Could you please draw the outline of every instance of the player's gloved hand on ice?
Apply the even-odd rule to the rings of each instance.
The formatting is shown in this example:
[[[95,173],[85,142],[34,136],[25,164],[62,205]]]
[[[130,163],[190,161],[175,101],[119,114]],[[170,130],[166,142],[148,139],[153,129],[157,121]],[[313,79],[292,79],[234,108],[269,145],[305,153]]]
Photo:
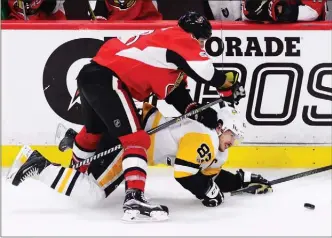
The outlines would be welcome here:
[[[238,176],[240,176],[243,182],[243,188],[250,187],[250,189],[246,192],[253,194],[264,194],[270,192],[274,191],[273,190],[269,181],[264,178],[260,175],[249,172],[246,171],[246,172],[241,169],[238,171],[237,172]]]
[[[217,185],[213,180],[211,180],[210,185],[206,193],[205,194],[205,198],[201,199],[203,205],[209,207],[215,207],[220,205],[224,200],[224,196]]]
[[[217,126],[218,116],[217,118],[217,113],[214,109],[210,108],[208,108],[203,111],[192,116],[191,118],[201,123],[207,127],[211,129],[215,129]],[[201,105],[195,102],[193,102],[188,105],[185,111],[185,113],[187,113],[201,106]]]
[[[226,74],[225,72],[226,80],[222,87],[217,89],[218,92],[223,99],[230,104],[230,106],[238,105],[240,100],[246,96],[246,94],[244,86],[238,81],[239,73],[235,71],[228,71]]]

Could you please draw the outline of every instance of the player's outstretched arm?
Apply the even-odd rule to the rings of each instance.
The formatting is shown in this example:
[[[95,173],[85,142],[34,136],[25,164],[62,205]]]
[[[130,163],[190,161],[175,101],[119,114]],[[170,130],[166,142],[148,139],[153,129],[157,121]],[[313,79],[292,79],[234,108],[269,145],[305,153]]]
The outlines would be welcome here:
[[[234,174],[230,172],[225,170],[221,170],[214,180],[222,192],[229,192],[237,190],[243,188],[247,187],[251,187],[253,188],[250,192],[250,193],[255,194],[261,194],[273,191],[271,186],[268,180],[267,180],[260,175],[245,171],[241,169]]]
[[[206,84],[216,88],[222,97],[230,98],[231,102],[237,104],[240,99],[245,96],[244,85],[239,86],[238,78],[239,74],[237,72],[233,71],[226,72],[215,68],[212,60],[204,49],[205,42],[212,36],[212,25],[206,17],[196,12],[189,11],[178,19],[178,23],[179,29],[175,35],[170,38],[171,42],[167,48],[166,53],[166,61],[176,66],[180,70],[186,73],[186,74],[197,82]]]
[[[168,49],[166,53],[166,58],[167,62],[175,64],[176,66],[194,80],[199,83],[207,84],[207,85],[215,87],[221,96],[226,99],[226,100],[237,104],[241,98],[245,97],[245,91],[243,86],[238,80],[239,74],[235,71],[225,71],[219,70],[215,68],[211,59],[207,55],[205,51],[198,48],[193,45],[192,47],[194,52],[197,51],[195,56],[181,56],[178,52]],[[192,57],[192,60],[188,60],[189,57]]]

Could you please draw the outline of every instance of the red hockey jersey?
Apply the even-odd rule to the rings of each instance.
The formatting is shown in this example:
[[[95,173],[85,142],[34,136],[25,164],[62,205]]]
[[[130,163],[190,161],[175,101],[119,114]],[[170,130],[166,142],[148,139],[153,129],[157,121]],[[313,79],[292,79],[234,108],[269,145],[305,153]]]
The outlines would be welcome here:
[[[300,7],[303,9],[299,9],[299,13],[298,20],[301,21],[311,21],[322,20],[326,20],[327,2],[327,0],[302,0],[302,4],[304,4]]]
[[[154,5],[153,6],[152,0],[105,0],[106,6],[109,13],[108,20],[162,20],[162,15],[158,11]]]
[[[182,69],[181,72],[176,65],[170,59],[174,55],[182,56],[180,60],[186,69],[184,72],[195,79],[203,80],[206,82],[211,80],[214,76],[215,69],[211,60],[203,49],[201,49],[199,42],[181,28],[177,26],[172,28],[161,29],[136,36],[131,38],[124,43],[119,39],[111,39],[102,46],[93,60],[97,63],[110,69],[117,74],[120,79],[126,84],[133,97],[138,100],[142,101],[152,93],[155,93],[160,99],[164,99],[169,91],[169,86],[176,85],[183,79]]]
[[[23,0],[22,1],[12,0],[8,0],[8,4],[10,9],[9,19],[16,20],[24,20],[23,5],[25,5],[25,13],[29,21],[30,20],[66,20],[66,17],[64,12],[63,3],[62,1],[50,2],[51,1],[48,2],[44,0],[32,0],[23,4]],[[49,12],[43,11],[46,7],[49,11],[51,7],[51,11]]]

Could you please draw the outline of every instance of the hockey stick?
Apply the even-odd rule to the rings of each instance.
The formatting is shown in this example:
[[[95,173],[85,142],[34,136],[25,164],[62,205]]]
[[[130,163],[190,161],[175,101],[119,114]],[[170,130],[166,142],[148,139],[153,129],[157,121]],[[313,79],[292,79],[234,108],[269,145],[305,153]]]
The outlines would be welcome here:
[[[332,165],[328,165],[330,166],[327,166],[311,170],[288,176],[277,179],[270,181],[270,184],[273,185],[289,181],[300,178],[304,177],[318,173],[326,171],[332,169]],[[253,187],[249,187],[241,189],[231,192],[231,196],[237,195],[242,193],[244,192],[248,192],[253,190],[256,189],[254,185]]]
[[[24,0],[18,0],[17,2],[19,7],[22,7],[22,10],[24,18],[25,21],[29,20],[26,14],[25,5]]]
[[[210,107],[223,101],[223,100],[224,99],[220,98],[216,100],[191,111],[185,114],[175,118],[157,127],[153,128],[146,132],[150,135],[153,134],[170,126],[190,117],[203,111]],[[105,151],[99,153],[76,164],[71,167],[74,169],[76,169],[95,160],[105,156],[115,151],[122,149],[122,146],[123,145],[119,144]]]
[[[96,20],[96,17],[92,8],[90,4],[90,1],[88,0],[88,10],[90,14],[92,20]]]

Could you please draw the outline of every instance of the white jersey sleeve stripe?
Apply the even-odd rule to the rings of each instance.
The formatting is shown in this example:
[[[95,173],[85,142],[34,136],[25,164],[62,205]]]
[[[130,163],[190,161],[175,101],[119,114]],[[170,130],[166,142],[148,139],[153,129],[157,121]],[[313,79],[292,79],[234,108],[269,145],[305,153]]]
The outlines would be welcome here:
[[[180,172],[184,172],[188,173],[195,174],[199,171],[199,169],[185,166],[181,165],[179,165],[175,164],[174,167],[174,171]]]
[[[144,63],[151,66],[159,68],[172,69],[177,69],[177,67],[175,64],[167,62],[166,57],[167,48],[153,47],[148,47],[142,50],[138,49],[139,48],[131,47],[133,48],[126,49],[119,52],[116,55],[136,60]]]
[[[215,68],[214,68],[213,64],[209,58],[208,60],[200,61],[187,61],[188,64],[191,69],[194,69],[195,73],[205,80],[207,81],[211,81],[215,72]]]

